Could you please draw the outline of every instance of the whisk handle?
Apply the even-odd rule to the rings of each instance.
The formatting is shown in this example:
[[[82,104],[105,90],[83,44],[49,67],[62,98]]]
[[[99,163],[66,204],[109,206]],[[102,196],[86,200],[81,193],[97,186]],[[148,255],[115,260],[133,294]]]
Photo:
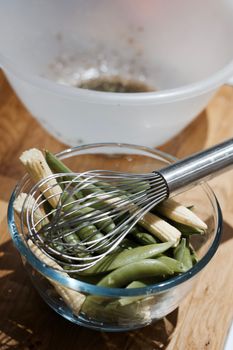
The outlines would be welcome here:
[[[182,189],[189,187],[189,185],[193,185],[203,179],[208,179],[214,176],[218,173],[223,172],[227,168],[233,165],[233,138],[224,142],[213,147],[196,154],[170,165],[158,171],[164,178],[167,183],[168,189],[170,194],[174,192],[178,192]]]

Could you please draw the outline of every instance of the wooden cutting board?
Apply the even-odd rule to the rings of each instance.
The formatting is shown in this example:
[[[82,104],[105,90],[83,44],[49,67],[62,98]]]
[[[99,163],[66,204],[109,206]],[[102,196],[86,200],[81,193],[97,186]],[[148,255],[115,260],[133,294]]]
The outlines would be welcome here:
[[[224,229],[222,241],[217,253],[211,262],[202,273],[199,282],[191,293],[183,302],[178,309],[162,320],[141,330],[123,333],[113,334],[92,331],[72,324],[60,317],[47,306],[37,294],[23,268],[18,254],[12,244],[7,230],[6,215],[7,205],[12,188],[24,171],[18,161],[18,157],[23,150],[32,147],[44,147],[56,152],[67,147],[54,139],[35,121],[18,100],[2,74],[0,74],[0,349],[34,350],[71,350],[75,349],[86,350],[106,350],[142,350],[162,349],[175,350],[222,350],[233,315],[233,175],[232,171],[215,179],[211,184],[220,202],[224,216]],[[183,157],[193,152],[203,149],[227,138],[233,137],[233,88],[225,86],[219,91],[206,110],[193,121],[185,130],[172,140],[160,148],[178,157]]]

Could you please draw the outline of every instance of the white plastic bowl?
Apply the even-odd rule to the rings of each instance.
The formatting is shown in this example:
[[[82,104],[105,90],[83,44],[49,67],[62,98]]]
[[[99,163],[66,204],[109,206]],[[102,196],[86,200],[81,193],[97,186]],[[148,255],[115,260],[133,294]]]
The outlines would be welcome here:
[[[187,125],[206,105],[217,89],[233,75],[233,1],[221,0],[149,0],[145,1],[135,0],[102,1],[88,0],[14,0],[8,1],[0,0],[0,63],[16,92],[30,111],[50,133],[69,145],[102,141],[139,143],[149,146],[156,146],[174,135]],[[116,74],[141,80],[157,88],[158,92],[132,93],[118,93],[100,92],[81,89],[71,86],[78,77],[94,77],[99,74]]]

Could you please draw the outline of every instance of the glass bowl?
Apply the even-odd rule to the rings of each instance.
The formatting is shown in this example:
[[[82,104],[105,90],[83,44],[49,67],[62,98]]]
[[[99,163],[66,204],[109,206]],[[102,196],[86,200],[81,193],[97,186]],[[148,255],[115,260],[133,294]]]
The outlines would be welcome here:
[[[47,1],[27,0],[0,0],[0,65],[15,91],[24,104],[49,133],[70,146],[102,141],[139,143],[147,146],[154,147],[163,143],[178,133],[196,116],[203,110],[219,87],[233,75],[233,48],[232,44],[233,30],[233,10],[232,1],[226,0],[174,0],[170,1],[158,0],[122,0],[118,1],[94,0],[51,0]],[[138,84],[145,84],[155,91],[128,93],[97,91],[80,88],[80,83],[98,79],[106,79],[119,77],[125,81],[134,81]]]
[[[207,184],[202,184],[175,197],[186,206],[193,205],[195,212],[208,224],[208,231],[203,235],[192,235],[191,242],[197,253],[199,260],[191,269],[186,272],[159,283],[154,284],[141,288],[130,289],[101,287],[72,278],[65,274],[50,267],[36,257],[28,247],[21,232],[19,221],[14,213],[13,206],[14,200],[21,192],[25,192],[30,181],[27,175],[18,183],[12,194],[8,209],[8,223],[12,239],[22,258],[24,264],[34,285],[45,302],[60,315],[76,324],[99,330],[110,331],[119,331],[136,329],[147,325],[163,317],[177,308],[194,285],[203,268],[208,264],[218,247],[221,235],[222,219],[220,207],[213,192]],[[105,169],[138,173],[146,173],[165,166],[175,159],[169,155],[149,148],[133,145],[123,144],[103,143],[101,144],[92,144],[68,149],[58,154],[59,158],[75,171],[83,171],[93,169]]]

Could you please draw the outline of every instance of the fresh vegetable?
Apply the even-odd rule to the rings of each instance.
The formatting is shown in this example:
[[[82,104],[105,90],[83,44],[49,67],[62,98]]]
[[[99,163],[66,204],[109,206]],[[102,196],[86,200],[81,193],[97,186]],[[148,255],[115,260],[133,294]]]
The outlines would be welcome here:
[[[174,257],[183,264],[185,271],[189,270],[193,265],[192,257],[190,252],[190,248],[186,245],[186,239],[184,238],[182,238],[178,246],[175,248],[174,253]]]
[[[98,262],[95,265],[88,269],[83,271],[81,274],[84,275],[93,275],[110,271],[114,270],[118,268],[141,260],[150,258],[155,257],[165,252],[172,247],[173,243],[171,242],[164,242],[166,243],[161,243],[143,246],[139,246],[128,250],[126,249],[118,253],[113,253],[108,255]]]
[[[208,228],[207,227],[206,223],[201,220],[195,213],[186,207],[177,202],[173,199],[168,199],[156,206],[155,211],[160,213],[166,217],[175,221],[182,224],[191,226],[202,230],[206,230]]]
[[[208,226],[189,208],[185,207],[173,199],[168,199],[155,207],[143,216],[114,250],[95,264],[87,269],[80,272],[73,272],[66,260],[59,265],[53,258],[46,255],[35,245],[35,241],[28,239],[28,245],[32,252],[44,263],[60,271],[65,275],[89,283],[93,283],[104,288],[142,288],[155,281],[163,281],[174,275],[182,274],[190,269],[197,261],[197,255],[189,241],[189,236],[197,234],[204,234]],[[104,237],[116,227],[119,219],[104,211],[105,203],[116,208],[123,199],[127,199],[137,190],[146,190],[149,184],[142,181],[136,190],[132,185],[132,190],[126,191],[121,191],[118,198],[104,197],[107,183],[89,184],[79,192],[74,190],[70,196],[63,195],[64,185],[63,181],[74,186],[71,182],[74,177],[71,170],[60,160],[47,150],[44,157],[42,152],[36,149],[31,149],[23,153],[19,158],[34,182],[40,181],[55,173],[70,173],[72,174],[56,179],[51,179],[41,184],[41,190],[48,201],[52,211],[48,214],[47,207],[38,206],[34,214],[35,228],[43,234],[43,229],[49,226],[57,206],[62,204],[63,218],[72,218],[72,227],[70,231],[58,225],[58,229],[48,233],[47,243],[62,253],[65,245],[66,249],[72,248],[76,258],[82,259],[85,255],[79,247],[80,242],[84,245]],[[49,280],[64,301],[77,316],[81,311],[95,314],[103,305],[107,318],[111,319],[112,315],[120,314],[123,318],[136,313],[143,303],[150,303],[151,296],[145,297],[141,296],[120,298],[114,302],[101,297],[85,296],[80,293],[64,287],[53,281]],[[27,208],[32,211],[34,198],[22,192],[14,202],[14,209],[26,225],[26,217],[24,212]],[[93,223],[88,220],[90,213],[103,218]],[[81,226],[75,227],[75,219],[82,217],[83,222]],[[138,316],[150,320],[150,314],[140,315]],[[106,199],[93,202],[93,197]]]
[[[110,288],[116,287],[118,288],[123,287],[135,280],[146,277],[157,276],[169,276],[174,274],[175,270],[162,261],[158,259],[151,259],[147,259],[139,260],[139,261],[131,263],[114,270],[104,277],[97,285],[104,287],[112,287]]]

